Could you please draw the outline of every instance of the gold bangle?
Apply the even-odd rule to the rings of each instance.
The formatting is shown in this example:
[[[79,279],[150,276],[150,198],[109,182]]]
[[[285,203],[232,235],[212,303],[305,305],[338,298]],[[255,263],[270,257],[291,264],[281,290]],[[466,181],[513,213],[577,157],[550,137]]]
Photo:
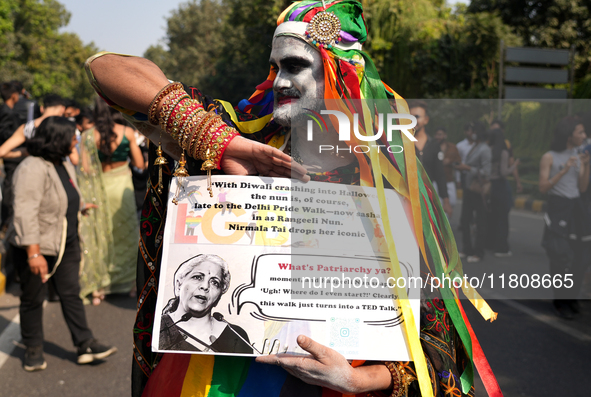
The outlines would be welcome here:
[[[159,124],[162,131],[166,131],[173,136],[174,139],[176,139],[176,134],[172,134],[172,131],[169,132],[167,128],[169,121],[171,115],[176,106],[182,101],[190,98],[188,94],[183,90],[176,90],[171,92],[163,98],[161,108],[159,114]]]
[[[158,125],[158,117],[157,110],[158,106],[164,97],[173,91],[179,89],[183,89],[182,83],[170,83],[161,89],[152,101],[149,107],[148,115],[148,119],[151,125]]]
[[[403,363],[399,362],[386,362],[384,363],[390,372],[392,377],[392,381],[393,389],[391,397],[401,397],[407,394],[408,386],[417,378],[411,374]]]
[[[200,160],[206,160],[205,152],[208,146],[207,143],[211,137],[210,128],[218,123],[221,119],[216,115],[214,111],[210,111],[210,116],[206,120],[201,123],[200,128],[198,128],[200,134],[200,138],[197,142],[195,152]]]
[[[205,111],[202,107],[197,108],[193,109],[187,116],[182,125],[179,126],[179,130],[182,132],[179,135],[179,144],[183,149],[187,150],[189,145],[187,144],[190,142],[189,137],[193,137],[191,135],[196,124],[194,121],[196,119],[197,115]]]
[[[187,151],[193,158],[198,159],[195,155],[199,140],[201,139],[202,135],[201,131],[197,127],[201,122],[207,115],[207,111],[206,113],[202,113],[196,116],[195,117],[195,121],[191,128],[192,128],[192,133],[187,150]]]
[[[210,149],[210,155],[213,160],[217,155],[211,146],[212,139],[214,134],[217,129],[221,127],[224,123],[220,116],[214,118],[212,122],[207,126],[207,130],[204,130],[203,134],[207,134],[201,142],[200,158],[204,159],[208,158],[207,154],[207,150]]]

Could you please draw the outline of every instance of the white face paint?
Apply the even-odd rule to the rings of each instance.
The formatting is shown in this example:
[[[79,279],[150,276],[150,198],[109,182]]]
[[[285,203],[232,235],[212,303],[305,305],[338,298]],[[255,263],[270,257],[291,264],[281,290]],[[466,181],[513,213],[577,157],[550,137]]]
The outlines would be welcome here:
[[[271,67],[278,73],[273,83],[274,99],[274,119],[278,124],[289,127],[291,122],[304,114],[304,109],[311,109],[317,111],[323,107],[324,85],[324,74],[322,61],[320,53],[308,44],[296,38],[287,36],[279,36],[274,39],[270,60]]]

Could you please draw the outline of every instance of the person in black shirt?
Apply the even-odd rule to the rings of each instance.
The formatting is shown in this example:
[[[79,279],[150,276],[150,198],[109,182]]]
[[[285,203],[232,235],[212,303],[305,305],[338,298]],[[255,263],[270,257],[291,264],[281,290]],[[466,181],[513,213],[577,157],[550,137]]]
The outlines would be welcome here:
[[[17,113],[15,110],[15,106],[19,100],[20,96],[17,86],[11,82],[6,82],[1,85],[0,89],[0,93],[4,102],[0,108],[0,145],[10,138],[15,131],[21,124]],[[1,226],[4,227],[9,220],[12,214],[11,206],[12,198],[11,177],[20,161],[11,159],[4,162],[4,180],[2,184],[2,193],[3,197],[1,209]]]
[[[43,354],[43,302],[47,292],[47,286],[50,282],[59,296],[63,314],[74,344],[78,349],[78,364],[85,364],[105,358],[118,350],[114,347],[103,346],[97,342],[87,324],[84,307],[80,295],[79,273],[81,257],[80,242],[78,232],[78,212],[97,207],[93,205],[82,206],[73,166],[65,160],[76,145],[75,124],[62,117],[47,117],[39,126],[34,136],[27,141],[27,149],[30,155],[20,163],[15,172],[13,180],[14,196],[14,234],[11,240],[14,254],[13,258],[20,277],[22,293],[20,299],[21,336],[26,349],[23,367],[27,372],[45,369],[46,365]]]
[[[423,101],[410,101],[409,106],[411,115],[415,116],[417,120],[417,125],[415,128],[415,138],[417,139],[415,145],[417,156],[421,162],[429,178],[436,186],[439,196],[442,200],[443,208],[446,213],[449,217],[453,211],[449,201],[443,162],[444,154],[441,150],[439,142],[426,133],[425,128],[429,121],[427,109],[427,104]]]
[[[13,110],[17,115],[19,119],[19,125],[24,124],[29,121],[36,118],[41,116],[40,108],[37,102],[31,99],[31,95],[25,90],[21,82],[16,80],[10,82],[15,85],[20,95],[19,99],[14,106]]]
[[[19,101],[20,96],[17,87],[13,84],[9,82],[4,82],[0,87],[0,93],[4,102],[0,108],[0,144],[7,140],[14,132],[18,128],[20,124],[18,116],[14,109],[15,104]]]

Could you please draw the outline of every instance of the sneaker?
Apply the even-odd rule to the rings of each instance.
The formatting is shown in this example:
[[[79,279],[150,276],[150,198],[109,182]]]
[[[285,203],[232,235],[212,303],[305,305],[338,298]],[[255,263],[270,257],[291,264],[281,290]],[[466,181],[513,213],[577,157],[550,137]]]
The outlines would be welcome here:
[[[104,346],[98,343],[97,339],[92,339],[82,344],[78,349],[78,353],[77,364],[87,364],[93,362],[97,360],[101,360],[117,352],[117,348]]]
[[[467,262],[470,263],[476,263],[481,261],[481,258],[477,256],[473,255],[467,257]]]
[[[512,252],[510,251],[506,251],[508,252],[495,252],[494,255],[496,257],[510,257],[512,256]]]
[[[46,369],[47,365],[46,361],[44,359],[43,350],[43,346],[42,345],[38,346],[32,347],[27,347],[26,349],[23,366],[24,370],[29,372],[38,371]]]

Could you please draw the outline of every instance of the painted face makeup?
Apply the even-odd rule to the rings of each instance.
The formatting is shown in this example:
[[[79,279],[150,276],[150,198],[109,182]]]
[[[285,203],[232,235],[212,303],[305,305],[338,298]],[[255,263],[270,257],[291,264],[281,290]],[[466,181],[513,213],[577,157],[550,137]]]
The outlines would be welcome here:
[[[275,99],[274,104],[274,120],[279,124],[285,126],[291,126],[292,121],[304,113],[304,109],[318,110],[323,106],[324,84],[324,74],[322,60],[319,52],[306,43],[296,38],[283,36],[275,37],[270,58],[270,63],[277,73],[273,86]]]

